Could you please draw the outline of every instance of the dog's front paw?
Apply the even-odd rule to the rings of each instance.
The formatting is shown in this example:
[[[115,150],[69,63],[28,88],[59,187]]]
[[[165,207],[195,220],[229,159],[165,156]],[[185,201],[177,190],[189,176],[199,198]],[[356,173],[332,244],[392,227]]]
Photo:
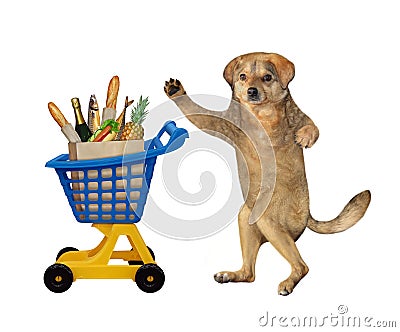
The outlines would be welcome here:
[[[165,82],[164,90],[167,95],[169,98],[173,98],[186,94],[186,92],[183,87],[181,83],[178,79],[174,79],[170,78],[170,80]]]
[[[319,136],[319,132],[318,128],[314,125],[306,125],[298,130],[295,135],[295,143],[301,147],[304,148],[311,148],[313,145],[317,140]]]

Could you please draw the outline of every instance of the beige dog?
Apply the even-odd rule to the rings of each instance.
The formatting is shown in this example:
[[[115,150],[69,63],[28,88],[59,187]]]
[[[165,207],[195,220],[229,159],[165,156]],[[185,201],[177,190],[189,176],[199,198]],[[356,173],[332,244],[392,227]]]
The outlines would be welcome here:
[[[277,54],[260,52],[242,55],[232,60],[226,67],[223,74],[233,91],[232,100],[243,106],[239,113],[233,102],[226,112],[207,110],[193,102],[187,95],[181,83],[172,79],[166,83],[164,89],[168,97],[172,99],[191,122],[201,129],[223,138],[235,146],[237,152],[238,166],[242,189],[245,193],[245,202],[239,213],[238,219],[243,260],[243,268],[234,272],[225,271],[214,274],[215,280],[220,283],[233,282],[252,282],[255,278],[255,263],[259,247],[265,242],[270,242],[291,265],[291,275],[279,284],[278,292],[281,296],[290,294],[299,281],[308,273],[308,267],[300,255],[295,242],[307,227],[318,233],[329,234],[343,231],[354,225],[364,214],[370,202],[371,196],[370,191],[363,191],[350,200],[338,217],[328,222],[318,222],[310,215],[308,189],[303,156],[303,148],[311,148],[320,135],[318,129],[309,117],[302,113],[293,100],[287,86],[294,76],[294,65],[287,59]],[[271,177],[271,169],[257,151],[257,144],[261,146],[262,142],[254,143],[254,139],[243,131],[233,117],[225,116],[231,114],[240,115],[242,123],[247,111],[257,119],[262,126],[250,124],[249,127],[261,135],[264,130],[268,134],[276,161],[274,187],[262,181]]]

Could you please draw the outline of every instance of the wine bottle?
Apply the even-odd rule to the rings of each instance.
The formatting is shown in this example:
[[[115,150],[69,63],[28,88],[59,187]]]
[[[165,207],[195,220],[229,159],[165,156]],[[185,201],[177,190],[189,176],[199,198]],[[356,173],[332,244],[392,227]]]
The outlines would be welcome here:
[[[86,122],[85,121],[81,111],[81,106],[78,98],[72,98],[71,100],[75,115],[76,124],[75,125],[75,130],[78,134],[82,141],[83,142],[87,142],[87,141],[92,134]]]

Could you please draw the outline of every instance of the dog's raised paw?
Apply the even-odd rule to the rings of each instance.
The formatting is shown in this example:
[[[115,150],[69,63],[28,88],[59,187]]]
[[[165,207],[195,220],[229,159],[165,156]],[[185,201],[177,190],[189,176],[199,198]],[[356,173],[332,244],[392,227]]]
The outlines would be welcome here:
[[[167,95],[169,98],[176,97],[186,94],[186,93],[181,83],[178,79],[174,79],[170,78],[170,80],[165,82],[164,90]]]

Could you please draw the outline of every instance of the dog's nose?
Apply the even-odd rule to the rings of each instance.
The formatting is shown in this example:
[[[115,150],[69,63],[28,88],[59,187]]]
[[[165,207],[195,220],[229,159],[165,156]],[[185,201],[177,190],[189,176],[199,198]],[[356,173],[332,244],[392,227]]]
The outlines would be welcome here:
[[[251,97],[256,97],[258,95],[258,91],[257,88],[253,87],[250,87],[249,89],[248,87],[247,94],[250,98]]]

